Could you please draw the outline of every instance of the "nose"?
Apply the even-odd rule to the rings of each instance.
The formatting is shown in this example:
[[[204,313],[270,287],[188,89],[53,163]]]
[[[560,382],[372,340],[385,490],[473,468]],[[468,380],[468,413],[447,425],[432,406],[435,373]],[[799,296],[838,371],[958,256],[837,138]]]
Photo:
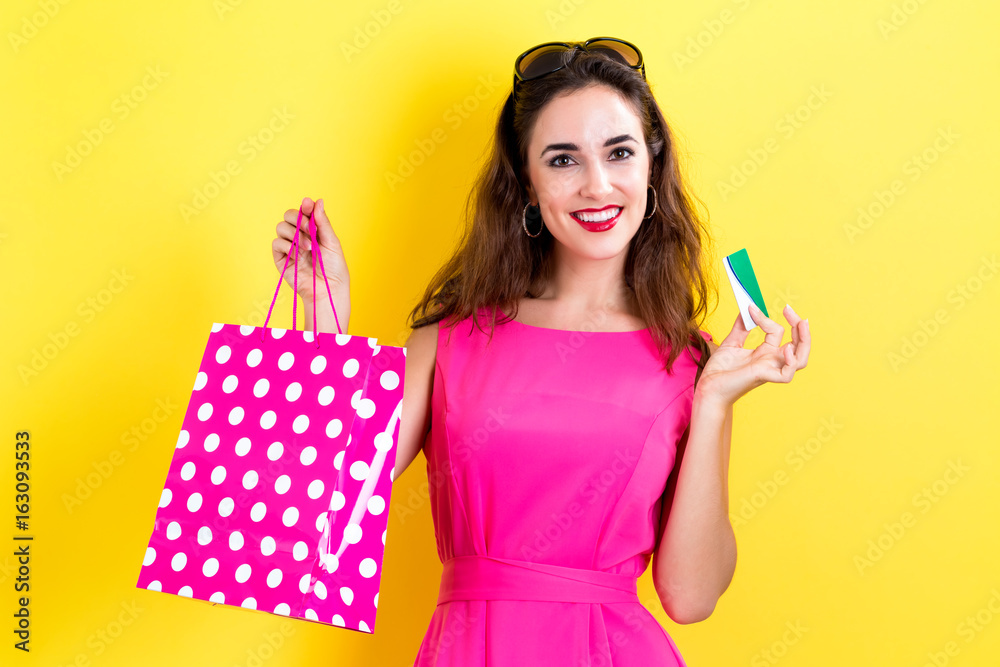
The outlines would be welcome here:
[[[597,200],[601,200],[611,193],[612,189],[610,182],[609,176],[604,165],[598,161],[597,163],[593,163],[586,168],[584,179],[581,188],[581,196]]]

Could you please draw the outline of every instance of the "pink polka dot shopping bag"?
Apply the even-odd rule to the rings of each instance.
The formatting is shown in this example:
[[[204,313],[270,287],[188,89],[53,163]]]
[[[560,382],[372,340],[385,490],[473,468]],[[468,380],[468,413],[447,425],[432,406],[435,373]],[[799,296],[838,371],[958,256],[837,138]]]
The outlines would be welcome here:
[[[405,348],[381,345],[373,337],[296,330],[293,297],[293,329],[257,327],[215,323],[211,329],[166,478],[137,583],[140,588],[374,633],[404,384]],[[313,249],[317,247],[315,222],[308,220]],[[296,240],[293,249],[297,276],[299,248]],[[280,277],[271,308],[282,285]]]

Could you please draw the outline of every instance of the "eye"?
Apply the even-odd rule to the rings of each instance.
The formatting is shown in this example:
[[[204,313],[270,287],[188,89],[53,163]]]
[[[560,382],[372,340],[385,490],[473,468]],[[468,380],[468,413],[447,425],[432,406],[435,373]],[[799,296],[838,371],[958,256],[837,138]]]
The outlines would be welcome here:
[[[620,159],[625,159],[625,158],[634,154],[634,153],[631,149],[623,147],[618,147],[612,151],[612,156],[620,151],[621,151],[627,154]]]
[[[549,166],[554,166],[556,167],[567,166],[563,164],[558,164],[558,161],[565,159],[571,159],[568,154],[559,154],[551,159],[548,163]]]

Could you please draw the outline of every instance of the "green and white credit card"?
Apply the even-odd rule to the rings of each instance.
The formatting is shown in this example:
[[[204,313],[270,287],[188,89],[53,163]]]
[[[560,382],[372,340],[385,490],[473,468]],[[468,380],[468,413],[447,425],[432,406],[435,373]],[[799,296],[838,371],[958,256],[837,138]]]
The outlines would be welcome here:
[[[745,248],[725,257],[723,262],[743,319],[744,325],[748,331],[757,326],[750,314],[748,308],[752,301],[766,316],[770,317],[765,304],[747,252]]]

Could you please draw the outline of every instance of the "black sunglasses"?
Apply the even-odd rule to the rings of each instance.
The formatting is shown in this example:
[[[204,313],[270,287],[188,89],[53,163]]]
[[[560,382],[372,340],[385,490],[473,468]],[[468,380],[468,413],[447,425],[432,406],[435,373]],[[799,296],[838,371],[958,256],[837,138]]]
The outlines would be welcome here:
[[[514,67],[513,94],[516,94],[518,83],[540,78],[557,71],[566,66],[577,50],[600,52],[625,65],[640,72],[645,81],[645,69],[641,53],[636,46],[624,40],[607,37],[595,37],[582,42],[549,42],[537,45],[524,52],[516,59]]]

